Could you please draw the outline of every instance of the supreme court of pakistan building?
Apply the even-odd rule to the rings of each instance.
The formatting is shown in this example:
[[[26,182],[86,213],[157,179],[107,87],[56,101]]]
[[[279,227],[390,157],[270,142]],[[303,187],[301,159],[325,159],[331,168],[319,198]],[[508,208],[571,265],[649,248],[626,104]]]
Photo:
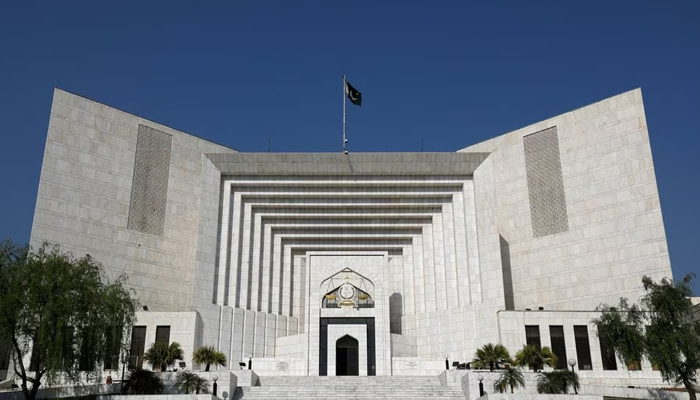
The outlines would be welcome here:
[[[442,153],[243,153],[59,89],[54,94],[31,237],[33,247],[48,241],[78,255],[88,253],[103,264],[111,278],[124,273],[142,306],[132,337],[132,358],[141,364],[143,353],[156,339],[180,342],[190,369],[192,350],[210,344],[226,354],[231,370],[251,361],[257,375],[437,375],[454,362],[470,362],[476,349],[487,343],[502,343],[513,354],[527,343],[551,347],[563,365],[572,357],[582,382],[661,383],[660,375],[646,362],[633,372],[607,354],[591,322],[600,303],[616,303],[622,295],[636,302],[643,293],[641,276],[658,279],[672,275],[641,90],[636,89],[476,144],[464,135],[464,148]]]

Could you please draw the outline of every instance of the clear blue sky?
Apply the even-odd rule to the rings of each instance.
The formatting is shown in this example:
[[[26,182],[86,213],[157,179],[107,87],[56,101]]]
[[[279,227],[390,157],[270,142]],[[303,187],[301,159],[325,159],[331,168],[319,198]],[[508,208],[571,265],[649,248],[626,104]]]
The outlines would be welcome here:
[[[344,73],[363,94],[363,108],[350,108],[348,131],[351,151],[420,151],[424,139],[424,151],[451,151],[640,86],[643,92],[667,236],[675,278],[700,270],[697,256],[700,237],[700,1],[516,1],[512,2],[422,1],[232,1],[204,7],[204,2],[61,1],[31,2],[0,0],[0,169],[4,175],[0,200],[0,237],[26,243],[29,239],[53,89],[58,87],[242,151],[267,151],[269,138],[274,152],[340,151],[341,77]],[[700,294],[699,276],[693,287]]]

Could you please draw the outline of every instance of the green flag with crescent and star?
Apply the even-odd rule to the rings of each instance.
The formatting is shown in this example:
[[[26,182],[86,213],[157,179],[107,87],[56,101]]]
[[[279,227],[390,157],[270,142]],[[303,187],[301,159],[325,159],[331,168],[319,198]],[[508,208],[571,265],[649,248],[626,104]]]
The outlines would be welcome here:
[[[357,106],[361,106],[362,100],[362,94],[349,83],[350,82],[345,81],[346,89],[345,87],[346,94],[348,98],[353,104]]]

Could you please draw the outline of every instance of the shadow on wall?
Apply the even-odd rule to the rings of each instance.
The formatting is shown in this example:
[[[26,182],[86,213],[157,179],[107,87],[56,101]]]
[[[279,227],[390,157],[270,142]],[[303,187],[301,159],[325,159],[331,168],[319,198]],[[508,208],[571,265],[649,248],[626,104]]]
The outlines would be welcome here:
[[[512,277],[511,268],[511,261],[509,244],[503,237],[499,235],[500,241],[500,247],[502,271],[505,304],[506,310],[514,310],[514,298]]]
[[[403,308],[402,295],[399,293],[394,293],[389,297],[390,317],[390,333],[397,334],[402,334],[402,326],[401,319],[403,312]]]
[[[665,400],[685,400],[689,399],[688,392],[680,390],[675,391],[651,388],[628,387],[618,386],[605,386],[583,385],[581,387],[584,393],[604,396],[605,399],[642,399]]]

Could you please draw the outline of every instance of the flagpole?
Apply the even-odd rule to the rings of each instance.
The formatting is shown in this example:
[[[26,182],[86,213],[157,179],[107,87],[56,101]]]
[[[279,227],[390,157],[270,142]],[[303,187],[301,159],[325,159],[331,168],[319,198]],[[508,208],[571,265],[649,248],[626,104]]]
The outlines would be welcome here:
[[[343,119],[342,121],[343,125],[342,129],[343,137],[343,141],[342,145],[344,153],[348,154],[347,153],[346,144],[347,144],[346,135],[346,87],[347,89],[346,82],[346,76],[344,75],[342,76],[343,80]]]

